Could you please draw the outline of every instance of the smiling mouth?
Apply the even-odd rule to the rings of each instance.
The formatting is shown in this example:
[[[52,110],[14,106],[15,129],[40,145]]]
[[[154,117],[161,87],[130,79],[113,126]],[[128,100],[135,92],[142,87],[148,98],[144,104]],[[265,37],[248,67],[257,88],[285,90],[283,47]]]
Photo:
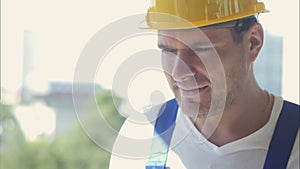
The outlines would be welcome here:
[[[206,91],[209,87],[210,86],[204,86],[199,88],[188,90],[180,88],[178,88],[179,92],[180,92],[181,96],[186,97],[199,97],[199,95],[200,95]]]

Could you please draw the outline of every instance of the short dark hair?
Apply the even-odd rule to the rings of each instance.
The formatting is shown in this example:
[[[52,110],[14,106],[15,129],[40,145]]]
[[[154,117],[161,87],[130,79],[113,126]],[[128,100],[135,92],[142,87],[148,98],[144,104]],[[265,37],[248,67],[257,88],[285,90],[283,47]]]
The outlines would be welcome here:
[[[239,42],[242,40],[244,32],[248,30],[253,24],[257,22],[257,18],[255,16],[251,16],[249,17],[248,17],[236,20],[236,24],[232,29],[231,27],[231,31],[234,41],[238,43]]]
[[[225,22],[214,24],[201,27],[198,28],[201,29],[206,29],[223,28],[230,28],[231,30],[232,35],[235,42],[237,42],[237,43],[241,41],[243,37],[243,33],[249,29],[257,20],[256,16],[252,15],[253,16],[250,16],[235,20]]]

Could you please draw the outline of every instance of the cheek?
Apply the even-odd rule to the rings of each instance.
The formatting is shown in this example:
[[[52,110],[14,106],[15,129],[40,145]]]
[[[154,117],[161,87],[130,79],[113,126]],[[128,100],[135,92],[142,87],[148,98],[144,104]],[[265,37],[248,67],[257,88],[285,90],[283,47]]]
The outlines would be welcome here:
[[[168,75],[170,74],[165,73],[166,80],[168,81],[169,88],[171,89],[176,98],[179,98],[180,95],[179,94],[178,89],[172,77],[173,76]]]
[[[244,63],[243,59],[239,59],[231,62],[226,65],[226,67],[224,67],[226,75],[227,90],[231,96],[235,94],[235,92],[239,90],[242,86],[244,82],[247,77],[247,70],[245,62]],[[240,57],[242,57],[241,55]]]
[[[170,85],[171,85],[172,81],[173,82],[172,78],[169,73],[165,73],[167,72],[164,73],[166,78]]]
[[[172,73],[172,72],[174,65],[173,67],[175,60],[175,55],[174,57],[163,55],[165,54],[162,54],[161,59],[162,67],[164,71],[164,73],[168,75],[169,77]]]
[[[217,50],[218,53],[226,75],[230,74],[234,71],[240,71],[245,66],[246,62],[245,56],[244,55],[240,48],[228,45],[224,47],[228,49]],[[227,50],[230,49],[232,50]]]
[[[164,73],[167,80],[170,86],[172,86],[173,80],[171,79],[173,79],[171,75],[171,70],[172,72],[173,66],[172,61],[162,54],[161,58],[161,62]]]
[[[233,90],[231,89],[236,87],[234,86],[237,85],[237,87],[241,80],[242,82],[245,76],[246,76],[246,72],[247,66],[245,57],[241,51],[239,49],[241,48],[238,48],[231,46],[231,48],[229,48],[233,50],[218,50],[219,55],[223,68],[224,72],[226,76],[227,91]]]

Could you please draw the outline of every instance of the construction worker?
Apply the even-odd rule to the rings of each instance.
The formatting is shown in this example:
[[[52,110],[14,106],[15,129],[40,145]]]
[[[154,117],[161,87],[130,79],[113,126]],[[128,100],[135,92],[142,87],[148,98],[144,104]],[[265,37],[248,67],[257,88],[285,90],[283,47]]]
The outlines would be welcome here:
[[[162,51],[161,55],[162,65],[167,79],[176,99],[167,102],[157,108],[151,109],[151,114],[157,114],[157,120],[149,120],[149,125],[140,125],[127,120],[120,131],[120,135],[143,140],[152,139],[141,146],[138,142],[125,144],[120,137],[116,140],[114,150],[125,148],[133,155],[118,155],[118,151],[113,152],[109,168],[137,168],[156,169],[160,168],[215,169],[299,169],[299,105],[288,102],[281,97],[270,93],[259,86],[253,72],[253,65],[263,45],[264,39],[264,31],[262,26],[257,20],[257,14],[267,12],[263,3],[256,0],[151,0],[145,22],[144,28],[158,30],[158,46]]]

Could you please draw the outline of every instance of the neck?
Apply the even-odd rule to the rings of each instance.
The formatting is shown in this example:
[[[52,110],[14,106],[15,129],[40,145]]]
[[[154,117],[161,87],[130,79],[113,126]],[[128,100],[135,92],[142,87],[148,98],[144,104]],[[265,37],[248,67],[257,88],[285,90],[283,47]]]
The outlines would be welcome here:
[[[226,144],[249,135],[264,126],[267,122],[269,118],[271,111],[273,103],[273,99],[270,94],[263,90],[256,84],[255,86],[249,87],[242,89],[232,102],[225,106],[223,114],[216,115],[200,118],[195,121],[195,125],[198,130],[213,143],[219,146]]]

